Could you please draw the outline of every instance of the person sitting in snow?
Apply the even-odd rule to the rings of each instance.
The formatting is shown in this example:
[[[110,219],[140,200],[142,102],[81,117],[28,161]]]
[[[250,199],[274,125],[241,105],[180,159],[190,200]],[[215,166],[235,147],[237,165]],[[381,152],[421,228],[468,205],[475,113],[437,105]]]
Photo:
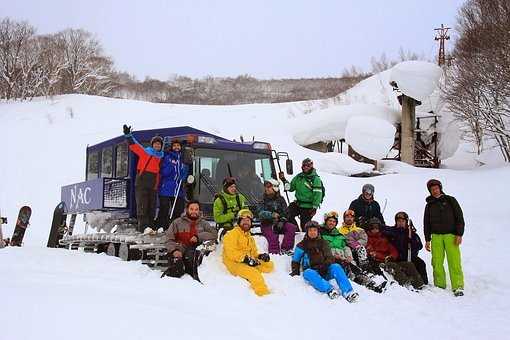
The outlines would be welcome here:
[[[138,226],[138,230],[146,234],[155,234],[155,228],[153,229],[156,204],[156,198],[159,181],[160,161],[163,156],[162,148],[163,146],[163,139],[159,136],[153,137],[150,142],[150,147],[144,148],[134,137],[130,126],[124,125],[123,128],[124,135],[129,145],[129,149],[138,156],[137,169],[137,174],[135,180],[135,194]]]
[[[418,256],[419,251],[423,248],[422,242],[410,220],[408,214],[402,211],[397,213],[395,216],[395,226],[387,227],[384,231],[384,233],[395,247],[399,254],[398,261],[403,262],[408,261],[412,262],[422,278],[424,284],[428,284],[428,280],[425,262]]]
[[[298,215],[300,219],[300,227],[303,231],[305,224],[313,218],[323,199],[322,181],[313,166],[313,161],[307,158],[302,161],[302,172],[293,178],[290,183],[286,180],[283,172],[279,172],[279,177],[285,185],[285,189],[291,192],[296,192],[295,194],[296,200],[289,205],[289,221],[296,225],[298,224],[295,219]]]
[[[324,215],[324,223],[321,227],[320,231],[321,237],[329,243],[332,253],[335,258],[336,262],[340,264],[347,264],[353,262],[353,257],[351,249],[347,246],[345,236],[341,234],[337,228],[338,222],[338,213],[335,211],[330,211]]]
[[[164,156],[161,162],[160,169],[160,174],[161,178],[159,190],[159,210],[157,220],[158,227],[166,230],[171,222],[183,214],[185,206],[185,191],[183,185],[185,183],[188,173],[188,166],[183,163],[181,159],[182,154],[181,152],[182,146],[180,140],[172,140],[168,149],[164,151]],[[175,201],[175,207],[172,216],[169,216],[170,211]]]
[[[288,212],[286,200],[280,195],[279,188],[279,182],[274,179],[269,179],[264,182],[264,194],[259,209],[258,216],[261,222],[261,229],[262,233],[268,242],[268,252],[274,254],[279,254],[292,255],[292,251],[294,247],[295,238],[295,234],[297,230],[297,226],[287,221]],[[280,233],[284,235],[282,242],[280,247],[279,237]]]
[[[193,262],[197,246],[204,244],[212,249],[216,243],[217,235],[217,230],[213,227],[205,220],[201,218],[200,211],[200,205],[198,201],[192,200],[187,203],[186,212],[180,217],[174,220],[166,231],[167,242],[166,245],[169,257],[168,263],[168,269],[165,273],[169,276],[174,277],[181,277],[186,273],[193,275]]]
[[[237,191],[236,182],[235,178],[231,177],[226,177],[223,181],[223,190],[217,194],[213,204],[213,211],[214,219],[218,227],[222,228],[226,231],[231,230],[234,226],[237,213],[241,210],[247,207],[246,198]]]
[[[374,199],[374,195],[375,189],[372,184],[365,184],[362,188],[362,192],[360,196],[356,199],[351,202],[349,209],[355,212],[356,223],[360,228],[366,229],[367,224],[368,220],[374,217],[378,218],[382,225],[385,225],[384,217],[382,215],[379,203]]]
[[[254,239],[250,232],[252,226],[253,214],[249,209],[241,209],[237,215],[237,223],[232,230],[228,231],[223,240],[223,262],[229,272],[233,275],[246,279],[250,284],[256,295],[261,296],[269,294],[269,290],[261,273],[268,273],[274,271],[274,265],[267,253],[259,253]]]
[[[291,276],[296,276],[300,275],[301,265],[303,268],[303,279],[320,292],[325,293],[332,299],[336,298],[341,294],[348,302],[355,302],[358,297],[358,293],[354,292],[350,282],[343,269],[335,260],[328,242],[320,237],[320,225],[314,220],[308,222],[305,226],[306,233],[304,239],[296,246],[291,265],[292,269]],[[328,280],[335,279],[341,292],[338,292]]]
[[[381,222],[375,217],[368,221],[368,235],[367,250],[369,257],[369,269],[376,274],[385,276],[384,275],[381,270],[382,269],[390,273],[399,284],[403,286],[411,286],[416,289],[421,289],[424,284],[420,275],[412,262],[397,262],[399,255],[397,250],[380,230],[381,228]]]

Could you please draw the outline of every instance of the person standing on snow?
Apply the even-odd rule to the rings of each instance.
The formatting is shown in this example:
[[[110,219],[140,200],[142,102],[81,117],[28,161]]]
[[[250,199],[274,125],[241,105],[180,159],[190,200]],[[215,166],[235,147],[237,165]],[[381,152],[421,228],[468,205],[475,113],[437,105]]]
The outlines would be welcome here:
[[[269,254],[265,253],[259,254],[255,241],[250,232],[252,225],[253,215],[249,209],[243,209],[238,212],[237,219],[237,225],[231,230],[227,232],[223,240],[223,262],[231,274],[245,279],[250,282],[252,288],[257,296],[261,296],[269,294],[270,292],[261,273],[268,273],[274,271],[274,265],[270,258]]]
[[[168,229],[169,224],[183,213],[185,204],[185,192],[183,184],[185,183],[188,173],[188,166],[182,163],[181,142],[177,140],[171,142],[170,151],[165,151],[160,166],[160,174],[161,178],[159,190],[159,210],[157,220],[158,227],[164,230]],[[175,207],[172,216],[169,216],[170,210],[174,203],[175,200]]]
[[[303,268],[303,279],[320,292],[326,293],[330,299],[336,299],[341,295],[349,302],[355,302],[358,297],[358,293],[354,292],[350,282],[341,266],[335,262],[335,258],[332,253],[328,242],[320,237],[320,225],[314,220],[308,222],[305,226],[306,233],[304,239],[296,246],[291,265],[292,269],[291,276],[296,276],[300,275],[301,265]],[[328,280],[335,279],[340,289],[339,293]]]
[[[246,198],[237,191],[236,182],[235,178],[231,177],[226,177],[223,181],[223,190],[217,194],[213,204],[213,211],[214,219],[217,224],[218,228],[222,228],[226,231],[233,229],[237,213],[241,210],[247,208]]]
[[[323,199],[323,184],[319,176],[313,166],[313,162],[311,159],[307,158],[302,161],[302,172],[293,178],[290,183],[286,180],[283,172],[279,172],[279,177],[285,185],[285,189],[291,192],[295,192],[296,201],[292,202],[289,206],[289,221],[294,224],[297,225],[295,218],[298,215],[300,219],[300,227],[303,231],[305,224],[313,218]]]
[[[456,199],[452,196],[443,193],[441,181],[434,179],[427,181],[427,188],[430,194],[426,199],[426,204],[424,212],[424,232],[426,244],[425,245],[426,250],[432,252],[432,261],[434,286],[446,289],[446,276],[444,268],[444,259],[446,254],[452,289],[455,296],[463,296],[464,282],[460,248],[465,226],[462,209]]]
[[[349,209],[355,211],[356,223],[360,228],[366,229],[366,227],[368,220],[374,217],[378,218],[384,227],[385,223],[384,218],[381,212],[380,206],[378,202],[374,198],[375,187],[371,184],[365,184],[362,188],[362,194],[356,199],[351,202]]]
[[[381,231],[381,222],[375,217],[368,221],[368,237],[367,250],[369,257],[369,269],[376,274],[384,276],[381,270],[382,269],[390,273],[399,284],[403,286],[407,286],[411,285],[415,289],[420,289],[423,287],[424,283],[412,262],[397,262],[398,260],[399,254],[397,250]]]
[[[295,234],[297,230],[297,226],[287,221],[288,211],[286,200],[280,194],[278,186],[279,182],[274,179],[269,179],[264,182],[264,194],[259,209],[258,216],[261,222],[261,231],[268,242],[268,252],[272,254],[279,254],[292,255],[292,251],[294,247],[295,238]],[[279,237],[280,233],[284,235],[282,242],[280,247]]]
[[[424,284],[428,284],[428,279],[425,262],[418,256],[419,251],[423,248],[422,242],[413,225],[409,225],[409,217],[407,213],[402,211],[397,213],[395,216],[395,226],[386,228],[383,232],[398,251],[399,255],[398,262],[412,261],[423,280]]]
[[[167,275],[173,277],[180,277],[187,273],[192,275],[192,264],[197,246],[204,242],[209,241],[215,242],[217,237],[217,230],[206,221],[201,218],[200,213],[200,205],[198,201],[191,200],[187,204],[186,213],[182,216],[174,220],[166,231],[167,241],[166,245],[169,257]]]
[[[150,142],[150,147],[144,148],[134,137],[130,126],[124,125],[123,128],[124,135],[129,145],[129,149],[138,156],[137,173],[135,180],[135,194],[138,225],[138,231],[148,234],[152,234],[156,232],[152,227],[154,224],[154,217],[156,206],[156,197],[159,181],[160,161],[163,156],[162,148],[163,146],[163,139],[159,136],[154,136]]]

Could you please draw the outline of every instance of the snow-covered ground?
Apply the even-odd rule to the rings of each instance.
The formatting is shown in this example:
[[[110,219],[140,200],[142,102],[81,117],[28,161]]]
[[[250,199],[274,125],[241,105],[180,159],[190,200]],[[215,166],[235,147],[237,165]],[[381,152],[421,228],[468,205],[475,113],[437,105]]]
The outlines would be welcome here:
[[[31,102],[0,103],[0,122],[2,129],[0,148],[0,210],[13,222],[20,206],[27,204],[34,210],[23,248],[0,249],[1,324],[0,339],[87,339],[98,338],[141,339],[195,338],[294,339],[386,338],[505,339],[510,329],[507,321],[510,301],[507,283],[509,278],[506,252],[510,226],[510,206],[505,203],[510,181],[510,166],[484,167],[468,170],[440,169],[418,169],[393,161],[383,161],[383,170],[393,174],[365,179],[342,176],[364,165],[346,160],[345,155],[317,153],[303,148],[295,144],[293,119],[302,115],[300,103],[243,105],[239,106],[195,106],[160,104],[77,95],[57,96],[53,100],[35,99]],[[467,296],[455,299],[448,291],[431,288],[417,294],[395,286],[382,296],[357,286],[360,302],[351,306],[343,300],[332,301],[316,292],[299,278],[288,277],[290,266],[289,257],[275,257],[276,272],[265,276],[273,294],[263,298],[256,297],[242,280],[230,276],[221,264],[219,252],[206,259],[201,272],[205,286],[189,279],[160,279],[159,274],[136,262],[125,262],[107,256],[45,248],[52,211],[59,200],[60,186],[84,180],[85,147],[120,134],[124,122],[139,130],[168,126],[189,125],[221,136],[269,141],[276,149],[289,151],[297,171],[301,159],[308,156],[314,160],[326,187],[326,198],[320,213],[330,210],[344,211],[359,192],[364,183],[374,183],[376,199],[385,207],[384,216],[389,224],[398,210],[407,210],[422,235],[422,214],[427,193],[425,183],[431,177],[444,181],[444,191],[457,197],[465,213],[466,232],[462,249]],[[474,167],[475,163],[467,152],[458,152],[453,163],[458,168]],[[3,231],[9,236],[14,226],[10,223]],[[430,264],[430,254],[422,252],[425,261]]]

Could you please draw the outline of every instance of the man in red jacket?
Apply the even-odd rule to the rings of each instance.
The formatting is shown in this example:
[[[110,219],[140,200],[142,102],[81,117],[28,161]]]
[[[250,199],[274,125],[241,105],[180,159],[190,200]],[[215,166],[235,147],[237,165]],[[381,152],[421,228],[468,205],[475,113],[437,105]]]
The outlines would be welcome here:
[[[379,275],[380,268],[392,275],[399,284],[406,287],[411,286],[415,289],[421,289],[424,285],[423,281],[420,275],[417,271],[413,263],[404,261],[398,262],[399,255],[398,251],[391,243],[385,235],[380,231],[381,223],[377,217],[369,219],[367,228],[368,232],[368,240],[366,248],[370,259],[370,266],[373,272]]]
[[[148,234],[152,234],[156,232],[150,227],[154,224],[154,217],[156,205],[156,196],[159,182],[160,160],[164,155],[162,151],[163,140],[160,136],[156,136],[151,139],[151,146],[144,148],[132,135],[131,126],[123,125],[123,131],[129,145],[129,149],[138,156],[137,173],[135,180],[135,196],[137,209],[138,231]]]

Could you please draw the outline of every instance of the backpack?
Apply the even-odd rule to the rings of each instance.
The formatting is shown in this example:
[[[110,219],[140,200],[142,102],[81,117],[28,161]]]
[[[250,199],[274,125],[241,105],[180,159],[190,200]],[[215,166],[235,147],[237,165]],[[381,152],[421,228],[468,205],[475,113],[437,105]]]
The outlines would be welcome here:
[[[215,195],[215,199],[219,198],[222,203],[223,209],[223,214],[226,214],[228,209],[228,205],[226,200],[224,196],[218,193]],[[241,210],[242,208],[239,193],[236,193],[236,201],[239,209],[237,210]]]

